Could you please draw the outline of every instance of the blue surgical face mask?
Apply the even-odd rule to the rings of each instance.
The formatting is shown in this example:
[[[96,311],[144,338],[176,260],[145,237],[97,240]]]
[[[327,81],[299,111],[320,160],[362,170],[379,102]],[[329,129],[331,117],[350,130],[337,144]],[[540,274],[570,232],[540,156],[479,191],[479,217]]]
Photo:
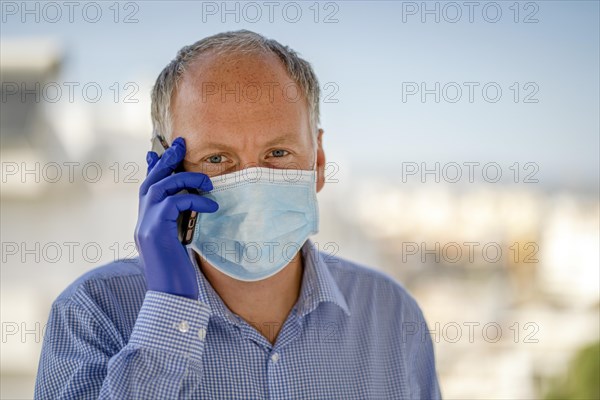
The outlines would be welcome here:
[[[317,233],[319,220],[316,193],[316,170],[276,169],[253,167],[211,178],[213,190],[209,193],[203,195],[218,202],[219,208],[215,213],[199,213],[193,240],[188,246],[192,248],[214,267],[228,276],[243,281],[255,281],[265,279],[282,270],[293,258],[310,235]]]

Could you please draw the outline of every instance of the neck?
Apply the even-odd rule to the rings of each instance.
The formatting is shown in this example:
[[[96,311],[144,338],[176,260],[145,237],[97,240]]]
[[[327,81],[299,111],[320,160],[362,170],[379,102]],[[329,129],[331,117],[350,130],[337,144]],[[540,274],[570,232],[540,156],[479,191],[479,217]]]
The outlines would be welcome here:
[[[270,343],[274,344],[277,336],[290,311],[296,303],[300,294],[303,272],[303,262],[301,252],[298,252],[289,264],[276,274],[263,280],[251,282],[239,281],[222,273],[196,254],[201,271],[228,308],[262,333]]]

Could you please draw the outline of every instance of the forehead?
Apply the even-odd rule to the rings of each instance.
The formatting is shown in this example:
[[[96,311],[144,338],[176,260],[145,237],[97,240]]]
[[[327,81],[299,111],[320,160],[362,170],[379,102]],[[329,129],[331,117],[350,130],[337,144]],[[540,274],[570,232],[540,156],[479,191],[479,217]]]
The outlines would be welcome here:
[[[217,55],[209,53],[192,62],[183,74],[173,95],[171,108],[174,121],[181,118],[199,120],[204,123],[226,124],[230,121],[271,121],[284,120],[289,121],[306,117],[307,111],[306,100],[300,89],[288,74],[283,64],[276,55],[269,53],[235,54]]]

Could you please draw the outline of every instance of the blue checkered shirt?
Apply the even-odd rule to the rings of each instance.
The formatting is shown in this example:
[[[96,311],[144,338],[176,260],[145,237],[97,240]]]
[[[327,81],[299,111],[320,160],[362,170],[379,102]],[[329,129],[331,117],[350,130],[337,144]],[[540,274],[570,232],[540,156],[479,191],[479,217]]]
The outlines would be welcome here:
[[[392,399],[437,399],[441,397],[435,369],[431,338],[419,306],[403,287],[385,274],[318,250],[317,245],[309,239],[302,248],[304,267],[300,297],[284,322],[273,346],[253,325],[231,312],[198,268],[199,300],[147,290],[144,275],[138,259],[123,260],[91,270],[69,286],[53,303],[46,329],[35,389],[36,399]]]

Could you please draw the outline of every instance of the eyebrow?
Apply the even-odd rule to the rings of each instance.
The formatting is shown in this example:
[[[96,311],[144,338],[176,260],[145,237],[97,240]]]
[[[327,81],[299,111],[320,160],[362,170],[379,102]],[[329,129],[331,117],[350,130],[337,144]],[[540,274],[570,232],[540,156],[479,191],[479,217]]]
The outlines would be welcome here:
[[[292,144],[298,144],[297,136],[292,134],[283,134],[272,139],[265,143],[264,146],[267,147],[288,142]],[[203,147],[194,153],[204,153],[210,151],[210,149],[213,149],[229,151],[234,151],[233,147],[229,146],[229,145],[217,142],[209,142],[202,146]]]
[[[297,144],[298,142],[297,137],[298,136],[292,133],[287,133],[289,134],[284,134],[274,138],[266,143],[265,142],[265,146],[270,146],[283,143],[288,142],[292,144]]]

